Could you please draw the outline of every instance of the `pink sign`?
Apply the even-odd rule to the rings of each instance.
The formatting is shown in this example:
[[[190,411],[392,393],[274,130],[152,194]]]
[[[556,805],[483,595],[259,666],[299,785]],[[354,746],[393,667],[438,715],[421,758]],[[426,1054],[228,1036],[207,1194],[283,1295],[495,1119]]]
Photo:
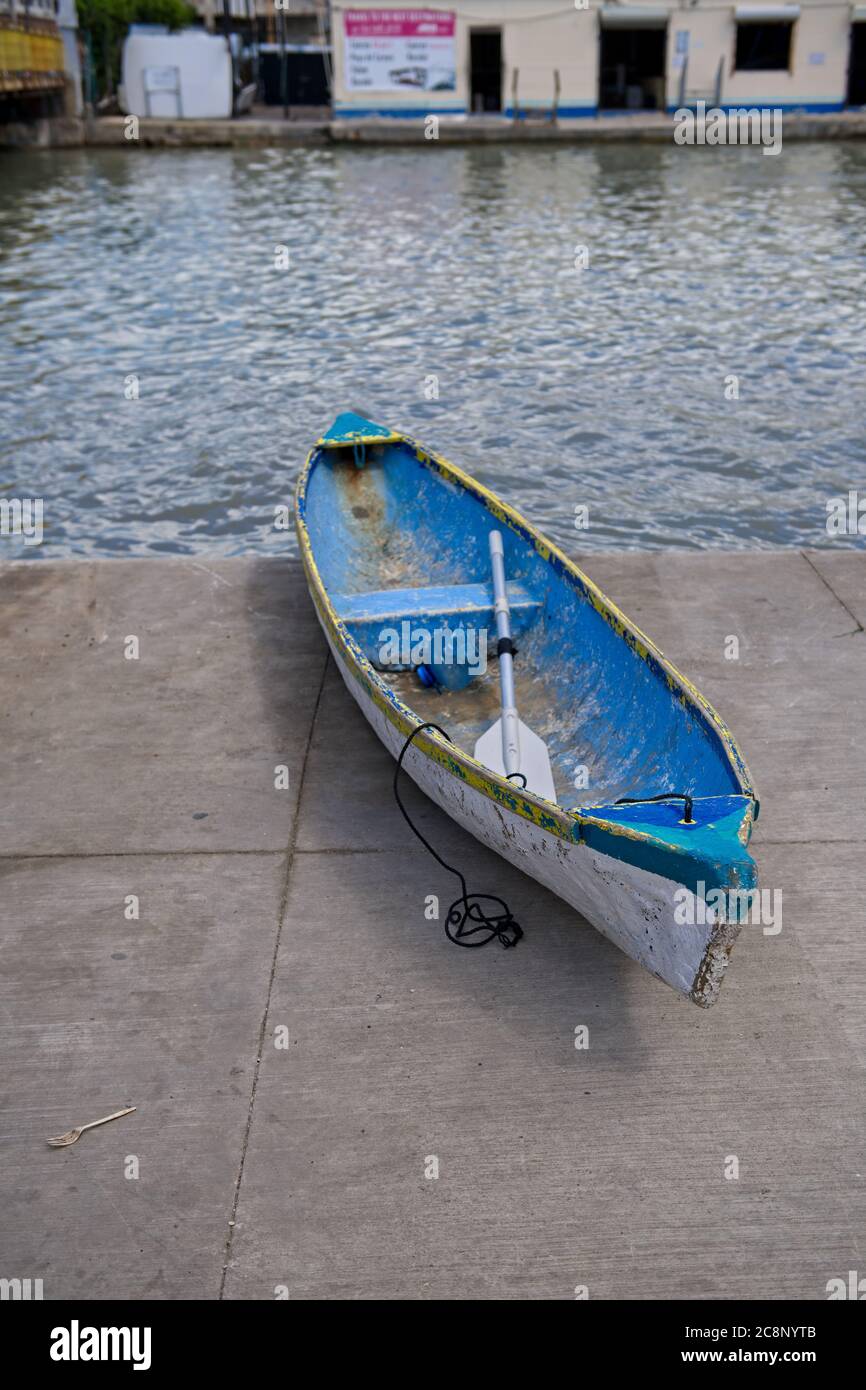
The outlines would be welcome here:
[[[346,36],[378,37],[383,36],[440,38],[454,38],[456,19],[454,12],[424,9],[387,10],[362,9],[344,11]]]
[[[430,9],[355,9],[344,11],[344,62],[345,86],[348,91],[371,93],[398,92],[454,92],[456,88],[456,68],[455,49],[456,17],[454,12]]]

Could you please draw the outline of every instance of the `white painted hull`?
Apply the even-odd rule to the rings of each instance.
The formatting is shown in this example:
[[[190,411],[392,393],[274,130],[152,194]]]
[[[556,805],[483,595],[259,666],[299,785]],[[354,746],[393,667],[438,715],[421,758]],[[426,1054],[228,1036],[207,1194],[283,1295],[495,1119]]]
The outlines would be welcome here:
[[[669,985],[702,1006],[709,1006],[717,995],[731,947],[740,929],[736,924],[716,923],[714,916],[685,886],[592,849],[583,843],[566,841],[490,799],[411,745],[402,766],[424,792],[467,831],[563,899],[627,955]],[[335,660],[348,690],[383,743],[396,759],[405,739],[348,669],[346,657],[325,631]],[[693,925],[675,920],[676,915],[693,919]]]

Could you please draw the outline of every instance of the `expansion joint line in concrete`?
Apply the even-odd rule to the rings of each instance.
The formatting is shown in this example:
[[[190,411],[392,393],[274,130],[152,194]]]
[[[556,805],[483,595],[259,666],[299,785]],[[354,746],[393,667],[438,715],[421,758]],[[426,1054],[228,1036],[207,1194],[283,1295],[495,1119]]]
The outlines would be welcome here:
[[[821,839],[817,838],[801,840],[794,839],[788,840],[776,840],[760,838],[760,847],[782,847],[810,845],[837,846],[845,846],[860,845],[866,843],[866,835],[859,838],[849,839]]]
[[[835,591],[829,581],[812,560],[808,553],[801,549],[800,554],[804,558],[818,578],[825,586],[851,619],[855,626],[851,633],[838,634],[842,636],[854,635],[858,632],[862,633],[864,629],[860,621],[840,596]]]
[[[257,857],[270,856],[283,856],[286,852],[284,847],[272,849],[216,849],[192,848],[180,850],[152,849],[129,851],[75,851],[33,852],[24,850],[17,852],[0,853],[0,862],[7,861],[25,863],[31,860],[88,860],[142,858],[192,858],[250,856]]]
[[[131,851],[77,851],[33,852],[24,850],[17,852],[0,853],[0,862],[25,863],[29,861],[52,860],[62,861],[140,858],[145,859],[184,858],[273,857],[284,857],[287,852],[284,847],[269,849],[250,848],[246,849],[215,849],[193,848],[182,850],[151,849]],[[394,852],[393,846],[324,846],[319,848],[295,848],[294,855],[344,855],[389,854]],[[405,845],[400,847],[400,853],[425,854],[425,850],[419,846]]]
[[[259,1032],[256,1058],[247,1117],[224,1249],[224,1262],[221,1275],[218,1299],[223,1299],[248,1145],[250,1136],[274,980],[276,973],[282,928],[288,901],[296,842],[299,831],[306,773],[331,654],[326,653],[302,761],[295,814],[288,844],[285,851],[286,861],[278,911],[274,946],[263,1013]]]

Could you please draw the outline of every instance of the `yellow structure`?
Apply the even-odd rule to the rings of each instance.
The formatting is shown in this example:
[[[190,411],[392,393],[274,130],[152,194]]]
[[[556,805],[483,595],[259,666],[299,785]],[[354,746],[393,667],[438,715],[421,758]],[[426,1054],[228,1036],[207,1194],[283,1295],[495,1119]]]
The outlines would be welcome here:
[[[210,32],[222,32],[228,27],[239,31],[250,29],[253,19],[257,24],[257,34],[261,42],[276,42],[283,33],[287,43],[324,36],[327,22],[327,0],[286,0],[279,10],[274,0],[188,0]]]
[[[65,67],[63,42],[55,22],[46,18],[0,14],[0,94],[37,94],[63,90],[65,83]]]

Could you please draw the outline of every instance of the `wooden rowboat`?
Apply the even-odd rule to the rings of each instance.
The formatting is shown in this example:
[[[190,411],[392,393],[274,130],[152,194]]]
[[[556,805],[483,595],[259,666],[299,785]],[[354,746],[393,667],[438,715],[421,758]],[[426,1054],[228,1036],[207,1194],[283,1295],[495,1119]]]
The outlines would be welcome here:
[[[405,771],[462,826],[566,901],[633,959],[699,1005],[712,1004],[756,886],[756,868],[746,848],[759,805],[749,772],[729,730],[703,697],[581,571],[525,520],[469,476],[406,436],[345,413],[311,450],[297,485],[296,524],[309,586],[328,643],[346,685],[382,741],[396,757],[419,724],[433,720],[449,734],[422,729],[404,754]],[[487,543],[493,529],[502,534],[512,628],[519,652],[514,664],[517,707],[548,749],[556,800],[540,795],[480,761],[472,750],[499,709],[494,609]]]

